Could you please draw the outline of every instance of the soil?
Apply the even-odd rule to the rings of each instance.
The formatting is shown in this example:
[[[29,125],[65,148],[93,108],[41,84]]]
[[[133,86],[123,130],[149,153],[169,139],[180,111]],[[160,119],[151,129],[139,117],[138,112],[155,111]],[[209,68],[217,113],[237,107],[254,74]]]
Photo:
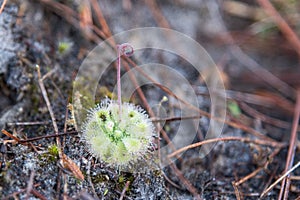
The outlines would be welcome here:
[[[86,4],[93,1],[77,0],[44,1],[26,0],[8,2],[0,16],[0,128],[7,131],[21,140],[55,134],[55,130],[40,88],[37,68],[38,64],[42,75],[50,73],[43,81],[57,124],[59,133],[68,133],[58,138],[62,145],[62,152],[70,158],[71,165],[77,166],[84,176],[84,180],[80,180],[74,171],[65,166],[55,150],[57,143],[56,137],[43,138],[27,143],[17,142],[3,133],[0,138],[0,199],[120,199],[193,199],[197,197],[204,199],[237,199],[237,193],[241,199],[259,199],[262,192],[282,174],[285,168],[293,119],[294,106],[296,101],[294,89],[299,86],[299,57],[274,24],[270,29],[250,17],[246,19],[228,12],[223,7],[224,1],[168,0],[157,3],[160,9],[154,14],[148,1],[124,0],[102,0],[98,1],[112,35],[131,29],[145,27],[158,27],[163,25],[163,20],[156,16],[163,15],[171,28],[187,35],[201,44],[218,66],[226,86],[228,101],[233,101],[238,114],[227,108],[227,120],[243,125],[275,141],[278,146],[239,141],[217,142],[207,156],[201,156],[199,147],[185,151],[173,165],[159,166],[159,162],[152,158],[152,164],[142,171],[123,171],[92,156],[76,127],[69,123],[72,114],[67,105],[72,102],[74,80],[84,60],[97,45],[87,30],[83,31],[80,27],[79,19],[73,23],[69,21],[72,16],[67,16],[56,7],[50,6],[56,3],[62,4],[82,14]],[[149,49],[142,52],[138,52],[131,59],[137,63],[157,63],[169,66],[188,80],[188,84],[178,83],[176,91],[166,92],[154,84],[141,87],[150,106],[160,105],[162,112],[155,112],[157,118],[180,117],[182,113],[193,115],[187,108],[179,106],[180,102],[170,94],[181,95],[189,86],[196,92],[200,110],[211,112],[211,100],[205,83],[202,77],[207,75],[198,73],[189,62],[172,53],[154,49]],[[178,148],[190,133],[194,136],[192,143],[203,141],[210,126],[210,118],[204,115],[198,117],[199,123],[195,125],[193,120],[166,120],[163,129]],[[111,95],[116,84],[116,71],[112,63],[99,82],[96,97],[96,102]],[[236,137],[262,140],[263,136],[254,135],[247,129],[225,124],[222,130],[222,137]],[[291,181],[289,199],[300,198],[300,166],[291,173],[295,180]],[[259,64],[260,69],[251,67],[247,61],[233,50],[231,42],[228,38],[227,32],[231,32],[234,42],[243,52]],[[247,105],[266,116],[283,121],[288,125],[284,127],[268,123],[259,115],[250,114]],[[265,81],[270,74],[278,77],[289,85],[290,90],[281,93],[277,83]],[[277,184],[263,199],[277,199],[280,191],[280,184]],[[147,108],[136,91],[129,101]],[[295,147],[294,165],[300,160],[299,135]],[[234,184],[256,170],[260,171],[234,188]],[[183,128],[187,134],[174,140],[179,127]],[[156,149],[167,146],[167,140],[161,135],[160,145],[156,144]],[[98,23],[95,12],[92,8],[94,24],[104,30],[103,24]],[[169,74],[157,74],[157,80]],[[161,102],[163,96],[168,96],[168,102]],[[300,23],[294,23],[295,30],[299,30]],[[255,99],[259,97],[271,97],[266,100]],[[62,44],[66,44],[69,48],[63,50]],[[166,154],[170,154],[174,151],[168,148]],[[267,75],[260,70],[266,70],[271,73]],[[255,95],[247,100],[248,94]],[[250,2],[249,6],[259,6]],[[283,14],[288,17],[288,13],[283,10]],[[99,43],[104,39],[98,36]],[[144,38],[134,38],[138,41]],[[198,53],[192,51],[188,54]]]

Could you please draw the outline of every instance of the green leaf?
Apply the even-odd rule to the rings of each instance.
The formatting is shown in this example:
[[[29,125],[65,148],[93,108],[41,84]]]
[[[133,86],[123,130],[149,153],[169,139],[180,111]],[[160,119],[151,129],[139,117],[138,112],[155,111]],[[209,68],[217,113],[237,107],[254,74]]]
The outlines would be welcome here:
[[[234,101],[229,101],[227,106],[229,111],[233,117],[237,118],[238,117],[241,115],[241,110],[238,104]]]

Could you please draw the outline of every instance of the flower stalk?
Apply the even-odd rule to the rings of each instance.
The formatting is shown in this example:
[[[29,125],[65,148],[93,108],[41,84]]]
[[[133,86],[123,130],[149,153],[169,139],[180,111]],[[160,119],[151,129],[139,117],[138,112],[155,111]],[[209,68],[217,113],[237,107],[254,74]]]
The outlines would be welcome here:
[[[117,45],[118,58],[117,67],[117,91],[119,110],[119,120],[121,120],[122,108],[121,91],[121,56],[123,55],[128,57],[132,55],[134,52],[133,47],[128,43],[123,43],[125,44]]]

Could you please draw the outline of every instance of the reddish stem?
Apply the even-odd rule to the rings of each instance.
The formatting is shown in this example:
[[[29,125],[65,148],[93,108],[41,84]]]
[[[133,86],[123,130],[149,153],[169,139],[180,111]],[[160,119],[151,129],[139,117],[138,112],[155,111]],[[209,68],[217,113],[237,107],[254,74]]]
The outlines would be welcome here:
[[[117,74],[117,89],[118,97],[119,113],[119,118],[121,121],[121,108],[122,110],[121,105],[121,79],[120,81],[121,77],[120,79],[121,74],[120,76],[121,72],[121,52],[120,52],[121,50],[119,45],[117,46],[118,54],[118,59]]]
[[[134,52],[133,48],[132,47],[129,43],[124,43],[120,45],[117,45],[118,57],[117,75],[117,90],[118,96],[119,114],[120,121],[121,119],[121,114],[122,110],[121,105],[122,104],[121,99],[121,65],[121,56],[123,55],[127,57],[131,56]]]

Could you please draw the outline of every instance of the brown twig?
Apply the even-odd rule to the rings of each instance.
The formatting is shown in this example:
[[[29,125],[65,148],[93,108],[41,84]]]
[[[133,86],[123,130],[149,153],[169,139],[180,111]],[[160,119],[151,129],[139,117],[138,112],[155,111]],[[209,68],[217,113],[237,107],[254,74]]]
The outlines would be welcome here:
[[[21,140],[17,137],[14,136],[14,135],[3,129],[4,130],[1,130],[2,133],[9,137],[13,139],[14,140],[8,141],[9,140],[4,141],[4,144],[8,142],[14,142],[24,145],[32,147],[34,151],[38,153],[38,151],[36,147],[31,143],[27,144]]]
[[[30,175],[29,181],[28,182],[26,191],[26,195],[25,199],[28,200],[29,198],[29,196],[33,188],[33,184],[35,172],[33,170]]]
[[[120,196],[119,200],[123,200],[123,199],[128,188],[130,183],[130,181],[127,181],[124,187]]]
[[[58,168],[58,175],[56,179],[57,180],[56,185],[56,199],[60,199],[61,194],[60,190],[61,192],[61,181],[63,177],[63,175],[62,177],[63,172],[59,166]]]
[[[93,25],[92,27],[95,32],[101,39],[105,40],[106,36],[104,32],[97,27],[98,26]],[[109,41],[110,43],[110,40]]]
[[[55,117],[49,100],[45,87],[43,82],[44,78],[44,76],[42,77],[41,75],[40,68],[37,64],[36,67],[38,75],[38,79],[39,79],[38,81],[42,94],[43,97],[47,106],[52,122],[55,133],[58,133],[58,126],[57,126]]]
[[[259,77],[260,78],[267,83],[272,87],[276,89],[286,96],[292,98],[294,98],[295,93],[293,88],[291,87],[286,83],[275,76],[273,74],[262,67],[253,59],[243,52],[240,47],[236,46],[233,38],[229,32],[228,31],[225,33],[227,42],[232,45],[229,48],[229,49],[234,57],[240,62],[244,65],[255,74],[255,76]],[[225,32],[227,29],[224,22],[222,17],[219,13],[215,12],[213,13],[217,16],[215,16],[221,23],[222,28]]]
[[[92,190],[93,195],[99,199],[100,199],[97,194],[95,190],[94,184],[92,182],[90,173],[91,165],[91,160],[89,160],[87,166],[87,172],[86,170],[87,180],[88,182],[91,187],[91,192]]]
[[[146,98],[143,92],[140,87],[138,87],[139,85],[137,80],[133,73],[130,73],[131,68],[130,68],[128,63],[127,62],[123,62],[123,66],[124,66],[127,72],[129,72],[129,77],[131,80],[136,89],[139,96],[143,104],[148,112],[150,116],[150,117],[154,117],[155,115],[153,111],[148,103]],[[126,59],[126,61],[131,61],[131,63],[136,64],[130,59],[127,58],[129,57],[122,57]]]
[[[238,141],[242,142],[251,143],[262,145],[270,146],[275,147],[282,147],[286,144],[284,143],[274,142],[262,140],[257,139],[255,140],[249,138],[235,137],[225,137],[223,138],[217,138],[205,140],[200,142],[189,145],[182,148],[168,155],[169,158],[173,157],[187,150],[198,147],[202,145],[216,142],[223,141]]]
[[[241,17],[239,18],[244,18],[254,20],[256,21],[261,20],[265,17],[265,14],[262,9],[257,7],[258,6],[252,6],[246,3],[232,0],[226,0],[225,2],[224,0],[222,6],[225,11],[234,16]]]
[[[156,22],[160,27],[169,29],[172,27],[169,24],[169,23],[164,16],[161,11],[158,5],[157,4],[156,0],[145,0],[145,2],[149,8],[152,13],[153,16]]]
[[[63,180],[66,180],[64,181],[63,190],[63,199],[66,200],[68,199],[68,181],[66,181],[67,179],[66,175],[67,176],[64,172],[62,175],[63,175]]]
[[[178,169],[174,163],[169,160],[171,168],[173,169],[176,175],[182,182],[189,192],[191,192],[192,195],[193,193],[194,198],[198,200],[202,200],[202,199],[199,194],[199,193],[195,187],[183,176],[182,172]]]
[[[65,5],[58,2],[57,2],[50,0],[37,0],[42,3],[48,7],[54,12],[63,17],[69,23],[76,26],[78,28],[79,28],[79,24],[78,21],[79,17],[77,13],[72,9]]]
[[[252,192],[254,193],[243,193],[242,192],[243,196],[252,197],[259,197],[260,194],[258,193]],[[227,194],[225,195],[230,194],[236,194],[236,192],[231,192],[227,191],[229,192],[219,192],[220,195]]]
[[[290,176],[290,179],[293,180],[300,181],[300,176],[297,176],[293,175],[295,176]]]
[[[295,90],[290,86],[286,83],[275,76],[272,73],[265,69],[261,66],[253,59],[243,52],[238,46],[233,45],[230,47],[230,51],[231,51],[233,56],[242,64],[246,66],[249,70],[251,70],[253,74],[261,79],[267,83],[272,87],[279,91],[286,96],[292,98],[294,98]]]
[[[234,192],[236,196],[236,198],[237,200],[241,200],[241,195],[238,188],[238,184],[237,186],[233,180],[232,185],[234,189]]]
[[[182,189],[179,185],[175,183],[162,171],[163,175],[167,182],[168,182],[174,187],[180,189]]]
[[[245,103],[241,102],[240,105],[240,106],[245,113],[247,113],[253,117],[258,119],[266,123],[273,125],[277,127],[288,129],[292,128],[291,127],[291,124],[287,122],[277,119],[270,117],[252,108]],[[300,130],[300,128],[297,129]]]
[[[250,179],[252,178],[262,170],[263,170],[265,166],[261,166],[263,167],[260,167],[255,170],[249,174],[238,181],[234,181],[233,184],[236,186],[238,186]]]
[[[273,170],[272,171],[269,177],[268,176],[268,181],[267,181],[263,190],[264,192],[266,190],[271,183],[274,178],[279,167],[279,165],[276,165],[275,169]],[[260,194],[259,195],[260,197]]]
[[[50,77],[56,72],[57,72],[58,68],[58,66],[55,66],[54,68],[49,71],[40,78],[41,80],[42,81],[43,81]]]
[[[17,195],[24,192],[24,190],[25,192],[27,188],[23,189],[22,189],[7,196],[2,198],[3,200],[7,200],[11,199]],[[33,186],[36,187],[37,187],[41,185],[42,184],[38,183]]]
[[[38,81],[42,94],[43,97],[47,106],[52,122],[53,127],[56,135],[58,135],[59,131],[58,128],[52,107],[50,102],[48,96],[46,89],[43,82],[44,79],[43,78],[41,75],[40,68],[37,64],[36,67],[38,75]],[[58,137],[56,137],[56,141],[59,151],[59,157],[62,158],[61,145],[60,138]]]
[[[224,121],[226,122],[223,122],[235,128],[237,128],[246,132],[250,133],[258,138],[271,142],[275,142],[276,144],[276,141],[265,135],[259,132],[252,128],[240,123],[241,122],[234,122],[227,120]],[[216,120],[218,120],[217,118]]]
[[[33,189],[32,188],[31,192],[33,195],[42,200],[47,200],[47,198],[39,192],[37,190]]]
[[[38,121],[36,122],[9,122],[8,121],[7,126],[27,126],[42,125],[48,124],[51,122],[47,121]]]
[[[266,169],[268,165],[279,152],[280,152],[281,148],[278,148],[273,151],[273,152],[268,158],[265,164],[254,171],[241,179],[238,181],[236,181],[232,182],[234,189],[235,187],[235,192],[238,199],[238,195],[240,195],[240,193],[238,191],[238,186],[255,176],[262,170]]]
[[[19,143],[20,141],[20,139],[16,137],[7,131],[3,129],[2,128],[1,132],[10,138],[15,140],[15,141]]]
[[[66,102],[65,109],[66,107],[65,115],[64,126],[63,133],[67,133],[68,122],[69,118],[69,109],[68,105],[71,105],[69,104],[70,100],[70,98],[69,96]],[[66,136],[65,138],[65,134],[62,141],[62,151],[64,151],[64,147]]]
[[[176,148],[173,144],[171,140],[168,136],[166,132],[162,129],[161,129],[159,133],[160,133],[170,147],[170,148],[172,151],[176,151]],[[180,160],[181,162],[182,160],[182,158],[178,155],[176,155],[176,158]],[[160,150],[159,148],[159,152],[160,153]],[[159,154],[159,156],[161,155]]]
[[[220,92],[216,91],[212,91],[211,93],[207,91],[200,91],[200,90],[196,88],[196,94],[201,95],[209,96],[211,94],[219,95],[221,97],[247,103],[261,106],[269,108],[273,108],[275,107],[280,109],[289,113],[293,113],[294,109],[294,104],[281,96],[277,95],[271,95],[269,92],[267,96],[264,92],[264,94],[253,94],[249,93],[230,90],[226,90],[226,93],[224,94]]]
[[[22,140],[17,141],[20,143],[25,143],[39,140],[44,139],[52,138],[62,136],[73,134],[78,134],[78,131],[71,131],[64,133],[58,132],[60,133],[55,133],[51,135],[41,136],[31,138]]]
[[[293,171],[298,167],[300,166],[300,160],[298,163],[286,172],[271,185],[265,190],[262,193],[260,197],[262,198],[263,197],[272,189],[281,181],[284,179]],[[280,199],[281,199],[280,195],[279,198]]]
[[[99,37],[95,34],[86,29],[82,29],[80,26],[78,13],[74,11],[74,10],[63,4],[55,1],[47,0],[38,0],[42,3],[50,8],[53,12],[57,14],[63,18],[70,24],[82,32],[85,38],[96,43],[98,43],[101,41]],[[94,28],[94,26],[91,27]]]
[[[159,118],[152,118],[151,121],[154,122],[163,122],[168,121],[168,122],[180,120],[196,119],[202,118],[201,117],[201,115],[197,115],[195,116],[189,116],[175,117]]]
[[[293,46],[297,53],[300,58],[300,41],[297,35],[293,30],[283,18],[269,1],[270,0],[257,0],[261,7],[265,9],[266,13],[270,15],[273,19],[286,38],[289,42],[291,46]]]
[[[7,0],[3,0],[2,4],[0,8],[0,15],[2,13],[7,2]]]
[[[289,146],[289,148],[286,162],[285,171],[286,172],[292,167],[294,160],[295,152],[296,148],[297,136],[297,129],[299,125],[300,111],[300,89],[298,89],[297,92],[297,99],[295,109],[293,122],[290,139]],[[288,199],[289,188],[290,184],[290,179],[287,177],[285,177],[282,183],[280,192],[279,196],[281,200],[281,198],[283,194],[283,199]]]
[[[82,1],[80,4],[78,11],[79,20],[79,24],[82,31],[89,37],[93,34],[92,31],[93,22],[92,15],[91,6],[89,1]]]
[[[111,32],[107,23],[103,15],[102,11],[98,2],[96,1],[98,0],[91,0],[91,4],[93,9],[94,9],[96,16],[102,28],[102,30],[106,37],[107,38],[112,36]],[[110,44],[114,46],[116,44]]]
[[[241,92],[229,90],[226,90],[226,96],[222,96],[223,98],[232,99],[238,101],[241,108],[248,114],[254,117],[259,119],[264,122],[278,127],[286,129],[290,129],[292,125],[291,123],[274,118],[268,116],[250,107],[248,104],[253,104],[269,108],[275,108],[273,107],[285,109],[284,110],[292,113],[294,111],[294,107],[292,103],[290,103],[287,101],[276,100],[277,95],[272,97],[268,96],[265,96],[257,94],[252,94]],[[209,95],[208,91],[201,91],[201,93],[198,89],[195,94],[204,95]],[[223,94],[217,92],[214,94],[218,95],[222,95]],[[299,126],[298,131],[300,131],[300,127]]]

